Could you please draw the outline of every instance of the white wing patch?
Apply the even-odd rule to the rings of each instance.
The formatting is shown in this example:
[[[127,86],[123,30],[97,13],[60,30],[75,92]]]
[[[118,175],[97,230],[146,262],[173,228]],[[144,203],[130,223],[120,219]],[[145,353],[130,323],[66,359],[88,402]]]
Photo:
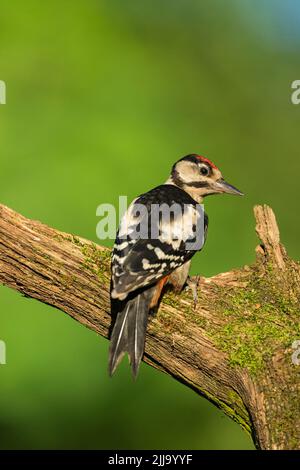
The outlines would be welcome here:
[[[167,243],[171,244],[174,250],[178,250],[182,242],[186,242],[191,239],[195,238],[195,227],[197,227],[200,216],[201,216],[198,210],[192,205],[189,204],[184,206],[184,210],[182,210],[175,215],[174,220],[162,219],[160,226],[161,233],[160,240]]]
[[[147,270],[150,269],[159,268],[161,265],[161,263],[151,263],[148,259],[144,258],[142,260],[142,265],[143,269]]]

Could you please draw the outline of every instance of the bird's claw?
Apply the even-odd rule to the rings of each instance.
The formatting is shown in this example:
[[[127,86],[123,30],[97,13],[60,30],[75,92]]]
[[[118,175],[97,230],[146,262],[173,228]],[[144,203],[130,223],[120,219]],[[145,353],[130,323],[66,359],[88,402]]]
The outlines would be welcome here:
[[[187,288],[191,290],[193,297],[193,307],[195,310],[198,302],[198,292],[197,292],[200,282],[200,277],[199,275],[195,275],[197,276],[188,277],[187,282]]]

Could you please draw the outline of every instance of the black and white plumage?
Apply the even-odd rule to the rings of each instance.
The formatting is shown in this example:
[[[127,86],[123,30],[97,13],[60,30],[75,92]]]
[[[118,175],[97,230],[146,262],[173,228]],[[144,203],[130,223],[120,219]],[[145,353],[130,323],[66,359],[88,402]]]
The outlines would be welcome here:
[[[121,298],[130,292],[160,279],[189,260],[194,253],[194,250],[186,250],[187,242],[192,243],[195,238],[195,229],[198,219],[202,215],[197,212],[197,203],[186,192],[174,185],[166,184],[157,187],[136,199],[128,209],[122,221],[117,235],[112,257],[112,270],[113,284],[112,297]],[[147,238],[135,238],[130,235],[143,221],[139,215],[134,216],[134,210],[139,205],[143,205],[147,212]],[[172,212],[169,220],[164,221],[162,216],[157,218],[152,206],[161,207],[164,203],[169,208],[176,204],[180,211],[177,218]],[[155,238],[151,238],[151,229],[159,235]],[[209,221],[205,215],[205,227]]]
[[[110,340],[109,363],[109,373],[113,373],[126,351],[129,356],[133,374],[136,377],[143,354],[149,311],[157,306],[163,286],[168,282],[179,292],[186,283],[191,257],[204,246],[209,218],[199,206],[204,196],[219,192],[241,193],[223,180],[220,171],[206,158],[194,154],[183,158],[173,166],[171,175],[166,184],[159,186],[140,196],[132,202],[122,220],[117,234],[112,256],[111,303],[112,316],[115,320]]]

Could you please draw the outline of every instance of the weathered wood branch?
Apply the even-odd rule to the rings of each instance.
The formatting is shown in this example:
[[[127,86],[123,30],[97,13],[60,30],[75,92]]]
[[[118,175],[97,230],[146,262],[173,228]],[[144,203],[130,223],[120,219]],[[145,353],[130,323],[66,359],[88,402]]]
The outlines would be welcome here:
[[[300,449],[300,366],[292,362],[292,343],[300,337],[299,317],[300,273],[299,265],[288,257],[279,239],[279,232],[273,211],[268,206],[257,206],[255,210],[256,228],[261,244],[256,248],[257,258],[253,265],[209,278],[201,278],[200,299],[197,309],[193,309],[191,294],[185,292],[179,297],[169,291],[165,294],[156,317],[151,320],[148,328],[144,360],[154,367],[167,373],[210,400],[240,424],[247,431],[252,434],[256,447],[264,449]],[[110,324],[109,301],[110,251],[76,236],[57,231],[36,221],[29,220],[4,206],[0,206],[0,282],[26,295],[58,308],[100,335],[107,337]]]

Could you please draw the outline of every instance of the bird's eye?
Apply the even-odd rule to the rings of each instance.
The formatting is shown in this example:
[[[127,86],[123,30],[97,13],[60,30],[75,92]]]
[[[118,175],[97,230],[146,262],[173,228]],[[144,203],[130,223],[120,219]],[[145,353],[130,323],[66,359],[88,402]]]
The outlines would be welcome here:
[[[206,166],[202,166],[200,169],[200,173],[205,176],[207,176],[209,173],[209,171],[207,167]]]

